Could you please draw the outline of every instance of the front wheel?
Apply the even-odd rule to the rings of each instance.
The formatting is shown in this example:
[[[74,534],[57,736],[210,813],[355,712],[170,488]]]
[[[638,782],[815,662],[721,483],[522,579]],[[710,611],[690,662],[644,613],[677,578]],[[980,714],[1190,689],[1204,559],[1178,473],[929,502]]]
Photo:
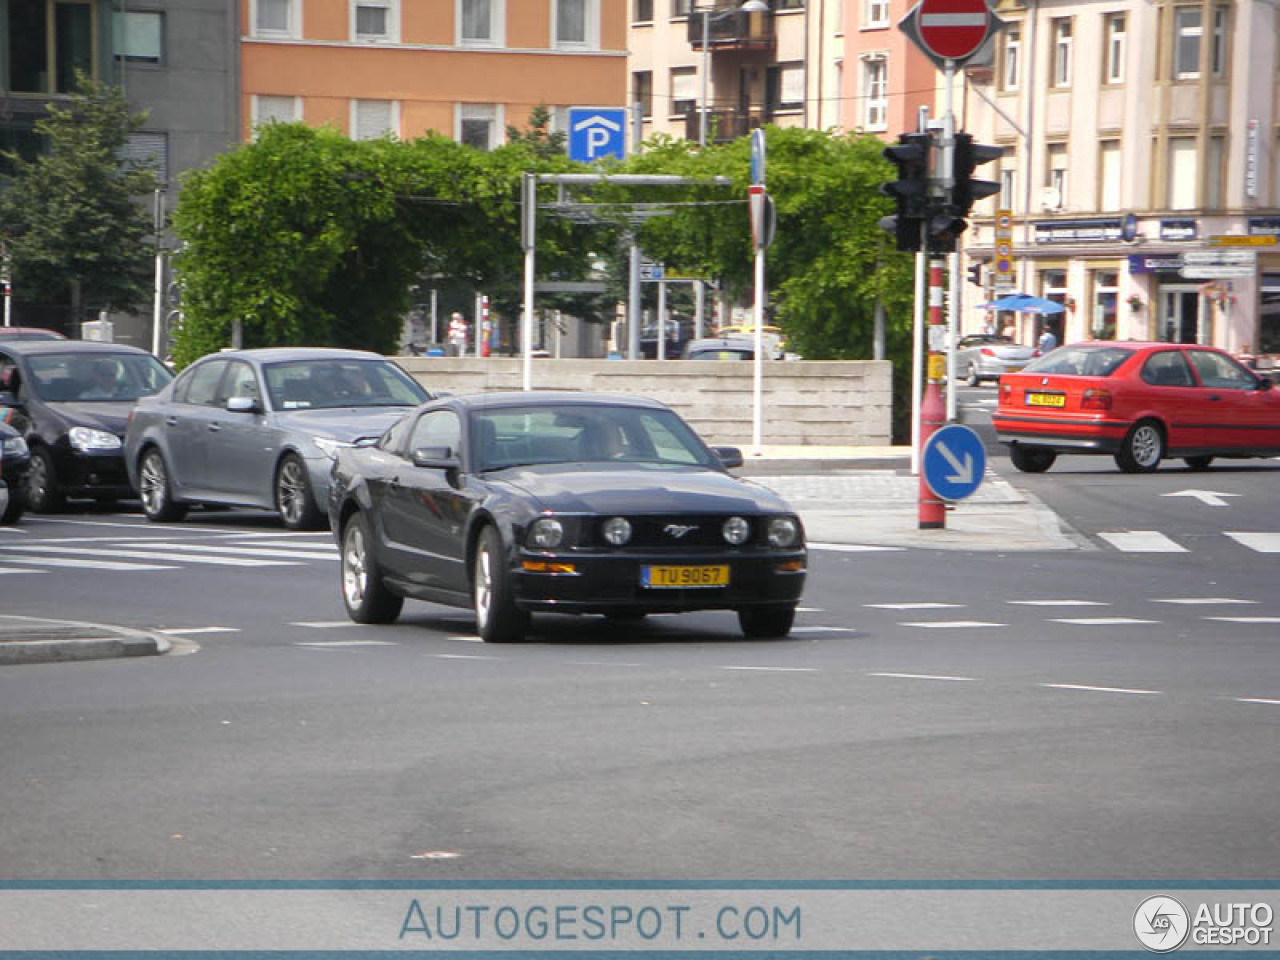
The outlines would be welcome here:
[[[139,493],[144,513],[148,520],[155,522],[167,522],[181,520],[187,512],[186,505],[174,501],[171,484],[166,463],[160,451],[154,448],[147,451],[143,456],[138,466],[139,482]]]
[[[364,514],[357,513],[352,515],[343,530],[341,556],[341,581],[344,604],[349,616],[354,622],[364,624],[385,624],[395,622],[403,608],[403,598],[390,592],[384,583],[378,566],[371,549],[371,534]]]
[[[1159,425],[1153,421],[1145,420],[1134,425],[1125,437],[1115,456],[1116,463],[1124,473],[1143,473],[1155,471],[1164,455],[1164,434]]]
[[[796,604],[780,604],[767,606],[742,608],[738,612],[739,625],[745,636],[750,638],[771,639],[781,638],[788,635],[793,625],[796,608]]]
[[[513,599],[510,573],[507,569],[499,533],[493,526],[487,526],[481,534],[477,546],[474,570],[473,596],[477,630],[483,641],[493,643],[516,642],[522,641],[529,625],[529,614],[516,606]]]
[[[1210,466],[1214,459],[1213,455],[1197,455],[1184,458],[1187,467],[1193,471],[1204,471]]]
[[[286,528],[293,530],[312,530],[321,527],[322,516],[315,503],[305,463],[295,454],[289,454],[283,458],[277,470],[275,486],[275,498],[277,510]]]
[[[49,513],[59,511],[65,504],[65,496],[58,486],[52,453],[42,445],[33,449],[27,479],[26,504],[32,511],[39,513]]]
[[[1010,446],[1009,451],[1010,458],[1015,468],[1022,472],[1033,473],[1042,473],[1048,470],[1056,460],[1057,452],[1050,449],[1023,446],[1015,443]]]

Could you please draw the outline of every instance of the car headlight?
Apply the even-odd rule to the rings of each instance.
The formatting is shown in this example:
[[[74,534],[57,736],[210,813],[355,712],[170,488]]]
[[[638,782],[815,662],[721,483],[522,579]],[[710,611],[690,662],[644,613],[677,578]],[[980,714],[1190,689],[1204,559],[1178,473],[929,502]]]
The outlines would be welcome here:
[[[767,538],[770,545],[776,548],[784,548],[793,546],[799,541],[800,533],[798,524],[795,519],[791,517],[782,516],[770,518],[767,527]]]
[[[606,520],[602,527],[602,534],[607,542],[615,546],[622,546],[629,542],[632,536],[633,530],[631,523],[627,519],[620,517],[613,517]]]
[[[741,517],[734,516],[726,520],[722,527],[722,533],[725,540],[732,545],[740,545],[746,542],[751,532],[751,527],[747,520]]]
[[[528,536],[528,541],[531,546],[540,549],[554,549],[562,544],[564,537],[564,528],[562,522],[553,517],[543,517],[538,519],[531,525]]]
[[[328,457],[331,459],[336,459],[338,450],[353,446],[353,444],[331,438],[317,437],[312,439],[317,448]]]
[[[81,426],[71,427],[68,435],[71,446],[76,450],[81,452],[94,451],[117,450],[123,447],[120,438],[114,434],[106,431]]]
[[[16,437],[6,437],[0,444],[0,449],[5,457],[24,457],[29,454],[29,450],[24,438],[18,436]]]

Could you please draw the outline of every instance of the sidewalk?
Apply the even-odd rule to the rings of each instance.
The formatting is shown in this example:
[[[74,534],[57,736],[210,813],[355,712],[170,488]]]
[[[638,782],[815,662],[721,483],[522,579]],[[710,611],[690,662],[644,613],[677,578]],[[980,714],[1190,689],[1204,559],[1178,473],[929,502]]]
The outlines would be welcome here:
[[[171,647],[170,640],[158,634],[103,624],[8,615],[0,615],[0,666],[9,665],[157,655],[167,653]]]

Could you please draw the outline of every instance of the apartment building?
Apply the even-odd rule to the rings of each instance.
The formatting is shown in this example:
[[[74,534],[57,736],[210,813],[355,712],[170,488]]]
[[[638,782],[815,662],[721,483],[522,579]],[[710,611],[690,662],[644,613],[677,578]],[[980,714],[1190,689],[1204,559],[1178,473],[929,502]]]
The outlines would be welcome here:
[[[1206,343],[1241,353],[1280,352],[1280,172],[1277,162],[1277,50],[1280,32],[1275,5],[1261,0],[1071,0],[1003,0],[997,11],[1009,24],[998,37],[993,64],[968,71],[961,122],[979,141],[1003,146],[1004,158],[978,172],[1000,180],[1002,193],[981,204],[966,242],[969,262],[992,260],[994,211],[1012,211],[1017,289],[1061,302],[1066,313],[1048,321],[1024,316],[1020,336],[1029,341],[1047,321],[1065,342],[1090,337]],[[964,327],[980,324],[981,312],[969,309]]]
[[[407,139],[433,131],[487,150],[503,141],[506,124],[524,127],[533,108],[545,103],[561,123],[568,106],[622,106],[626,87],[626,0],[239,0],[245,25],[242,47],[243,136],[250,139],[254,125],[274,119],[331,125],[356,139],[390,134]]]

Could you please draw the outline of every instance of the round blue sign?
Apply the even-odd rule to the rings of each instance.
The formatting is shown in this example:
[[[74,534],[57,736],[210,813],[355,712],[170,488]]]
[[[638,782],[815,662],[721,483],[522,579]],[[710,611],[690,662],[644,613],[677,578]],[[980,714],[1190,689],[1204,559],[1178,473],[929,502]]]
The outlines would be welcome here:
[[[958,500],[970,496],[981,485],[986,467],[986,455],[981,439],[975,431],[963,425],[951,424],[936,430],[924,444],[921,459],[922,471],[926,484],[935,495],[944,500]]]

